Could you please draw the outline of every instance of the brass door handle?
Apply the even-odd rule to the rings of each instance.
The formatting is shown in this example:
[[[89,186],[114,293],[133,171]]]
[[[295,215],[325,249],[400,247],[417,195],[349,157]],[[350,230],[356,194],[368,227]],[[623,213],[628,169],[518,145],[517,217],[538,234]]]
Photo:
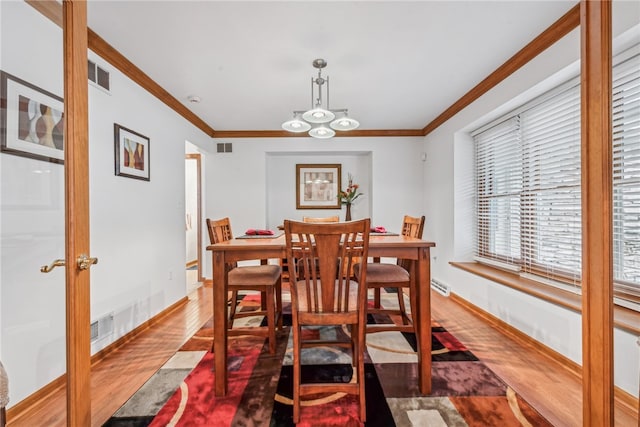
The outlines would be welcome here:
[[[55,259],[49,266],[45,265],[40,268],[41,273],[48,273],[52,271],[55,267],[61,267],[65,266],[65,260],[63,259]]]
[[[89,268],[92,264],[97,264],[98,262],[98,258],[93,258],[89,257],[85,254],[81,254],[77,259],[77,265],[80,270],[85,270]]]

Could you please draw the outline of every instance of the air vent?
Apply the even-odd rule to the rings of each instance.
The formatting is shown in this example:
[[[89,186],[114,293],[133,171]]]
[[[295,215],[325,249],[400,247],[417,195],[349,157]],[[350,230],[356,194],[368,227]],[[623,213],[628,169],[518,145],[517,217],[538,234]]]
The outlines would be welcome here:
[[[217,143],[217,153],[231,153],[232,151],[232,143]]]
[[[113,332],[113,323],[114,318],[113,314],[109,314],[90,324],[90,338],[92,342],[99,340],[111,335]]]
[[[449,286],[435,279],[431,279],[431,288],[442,295],[448,297],[450,294],[450,290]]]
[[[94,62],[88,59],[88,79],[98,87],[104,90],[109,93],[110,91],[110,75],[108,71]]]

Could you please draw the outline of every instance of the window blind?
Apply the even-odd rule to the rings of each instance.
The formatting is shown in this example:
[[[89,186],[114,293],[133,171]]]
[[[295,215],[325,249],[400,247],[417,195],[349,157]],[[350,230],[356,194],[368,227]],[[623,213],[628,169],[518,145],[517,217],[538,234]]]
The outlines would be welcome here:
[[[581,271],[581,249],[580,144],[580,93],[578,85],[574,85],[520,114],[521,124],[521,137],[524,142],[523,159],[522,231],[523,271],[569,282],[573,284],[579,283]]]
[[[476,254],[478,260],[519,270],[523,275],[540,277],[542,282],[565,284],[579,290],[581,271],[581,221],[580,94],[579,79],[576,78],[541,96],[473,134],[475,145],[476,215]],[[640,304],[640,57],[636,50],[634,56],[628,55],[628,59],[618,60],[613,70],[613,170],[614,290],[617,297]]]
[[[640,302],[640,55],[636,55],[617,65],[613,71],[613,119],[612,123],[613,133],[613,173],[614,191],[613,212],[614,244],[614,295],[624,298],[628,296],[636,302]]]
[[[519,134],[519,119],[514,116],[476,136],[476,186],[477,190],[476,207],[477,222],[476,251],[479,257],[514,265],[520,265],[520,198],[522,187],[522,166],[521,161],[522,153]]]

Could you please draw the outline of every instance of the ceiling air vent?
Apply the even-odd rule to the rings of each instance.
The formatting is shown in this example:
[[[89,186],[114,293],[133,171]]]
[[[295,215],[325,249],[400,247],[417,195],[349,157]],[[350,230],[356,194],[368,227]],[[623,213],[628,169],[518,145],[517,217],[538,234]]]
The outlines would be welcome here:
[[[217,143],[217,153],[231,153],[232,151],[232,143]]]
[[[110,76],[109,72],[94,62],[88,59],[88,79],[98,87],[104,90],[109,93],[110,91]]]

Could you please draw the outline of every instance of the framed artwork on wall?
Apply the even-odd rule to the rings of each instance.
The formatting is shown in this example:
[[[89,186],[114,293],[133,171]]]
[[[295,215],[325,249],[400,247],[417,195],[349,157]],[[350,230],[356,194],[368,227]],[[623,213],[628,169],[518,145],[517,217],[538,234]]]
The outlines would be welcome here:
[[[338,198],[338,194],[341,187],[341,164],[296,164],[296,209],[340,209],[340,202]]]
[[[7,73],[0,71],[0,144],[0,151],[6,153],[60,164],[64,164],[64,123],[63,116],[64,106],[62,98]]]
[[[150,181],[150,139],[147,137],[124,127],[118,124],[114,124],[115,175],[136,179]]]

